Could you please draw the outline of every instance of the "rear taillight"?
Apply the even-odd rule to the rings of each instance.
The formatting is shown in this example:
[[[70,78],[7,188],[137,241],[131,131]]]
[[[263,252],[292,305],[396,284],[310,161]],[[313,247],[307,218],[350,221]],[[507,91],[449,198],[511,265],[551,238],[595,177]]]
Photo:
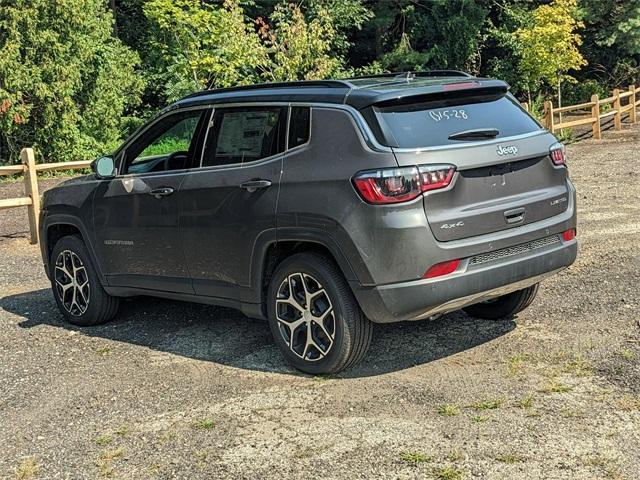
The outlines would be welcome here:
[[[565,146],[560,143],[556,143],[550,147],[550,156],[554,164],[558,166],[566,165],[566,155]]]
[[[457,269],[460,263],[460,259],[456,259],[436,264],[430,267],[425,273],[422,278],[432,278],[452,273]]]
[[[416,198],[421,192],[419,174],[416,167],[408,167],[410,168],[386,169],[362,172],[354,178],[354,183],[364,200],[370,203],[377,204],[382,204],[403,202]]]
[[[423,192],[447,187],[450,183],[455,172],[455,167],[451,165],[424,165],[418,167],[420,173],[421,191]]]
[[[385,204],[405,202],[414,199],[424,192],[447,187],[451,183],[456,168],[452,165],[424,165],[412,167],[382,169],[359,172],[353,179],[354,185],[364,200],[373,204]]]

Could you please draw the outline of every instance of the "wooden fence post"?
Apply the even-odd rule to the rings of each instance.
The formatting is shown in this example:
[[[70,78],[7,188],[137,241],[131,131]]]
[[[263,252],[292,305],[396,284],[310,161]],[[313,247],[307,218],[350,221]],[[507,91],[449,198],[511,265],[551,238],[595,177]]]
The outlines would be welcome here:
[[[554,125],[553,104],[551,101],[545,101],[544,104],[545,126],[552,134],[554,131]]]
[[[31,203],[28,207],[28,214],[31,239],[31,244],[38,244],[38,226],[40,210],[40,200],[38,186],[34,152],[32,148],[24,148],[21,152],[21,158],[22,162],[25,166],[24,181],[26,195],[31,198]]]
[[[637,112],[635,104],[636,102],[636,88],[634,84],[633,84],[629,86],[630,97],[629,98],[629,105],[631,105],[630,115],[630,119],[631,123],[635,124],[637,121]]]
[[[620,110],[621,106],[620,93],[620,89],[613,89],[613,96],[615,97],[614,101],[613,106],[615,112],[614,117],[614,128],[618,131],[622,129],[622,116]]]
[[[593,102],[592,111],[591,115],[593,118],[593,123],[592,130],[594,139],[601,140],[600,110],[600,105],[599,96],[595,93],[591,98],[591,102]]]

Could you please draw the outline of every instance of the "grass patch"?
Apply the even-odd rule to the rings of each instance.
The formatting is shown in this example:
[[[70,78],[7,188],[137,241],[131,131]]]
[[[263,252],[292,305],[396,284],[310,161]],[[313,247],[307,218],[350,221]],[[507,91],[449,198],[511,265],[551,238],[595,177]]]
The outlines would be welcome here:
[[[436,479],[441,480],[462,480],[464,477],[463,473],[461,470],[450,467],[442,467],[434,470],[434,475]]]
[[[97,349],[96,348],[96,353],[100,354],[101,355],[109,355],[107,354],[111,353],[111,349],[112,348],[104,346],[106,347],[101,347]]]
[[[99,473],[100,477],[113,477],[114,470],[111,465],[112,461],[121,457],[124,455],[124,448],[118,447],[120,448],[103,451],[96,463]]]
[[[122,426],[115,431],[116,434],[122,437],[126,437],[129,433],[129,431],[128,427],[124,426]]]
[[[101,446],[105,446],[111,444],[113,439],[111,435],[101,435],[97,437],[95,441],[97,445]]]
[[[617,352],[620,357],[626,361],[633,361],[636,357],[636,355],[631,350],[625,349],[623,348]]]
[[[573,359],[565,363],[561,369],[562,373],[565,373],[573,375],[577,377],[587,377],[593,375],[593,366],[590,360],[584,358],[580,356],[578,356]]]
[[[624,394],[617,402],[617,408],[622,411],[629,412],[637,410],[640,410],[640,397],[630,394]]]
[[[525,461],[524,457],[518,454],[510,453],[512,454],[506,454],[496,457],[496,460],[500,462],[509,464],[513,464]]]
[[[504,403],[504,399],[498,399],[494,400],[487,400],[480,402],[477,403],[471,406],[476,410],[491,410],[500,408],[500,406]]]
[[[460,406],[456,404],[451,404],[447,403],[439,406],[437,410],[437,413],[444,416],[456,416],[460,414]]]
[[[447,459],[452,462],[455,462],[463,459],[464,457],[463,453],[462,452],[459,448],[453,448],[449,453],[447,456]]]
[[[212,429],[215,425],[215,421],[209,418],[205,418],[198,421],[193,424],[194,428],[204,430]]]
[[[100,460],[106,461],[108,462],[114,460],[123,456],[125,451],[124,447],[120,447],[115,449],[103,451],[100,457]]]
[[[565,393],[571,391],[572,387],[561,382],[555,378],[551,378],[547,383],[541,387],[539,391],[545,393]]]
[[[519,354],[512,356],[507,359],[507,366],[508,370],[506,376],[513,377],[517,376],[523,372],[522,371],[526,358],[524,354]]]
[[[209,452],[205,450],[194,451],[194,455],[197,459],[196,463],[196,467],[199,471],[203,471],[206,468],[207,464],[207,459],[209,455]]]
[[[486,422],[491,418],[487,415],[477,415],[472,417],[472,421],[475,423],[482,423]]]
[[[417,452],[405,452],[401,454],[401,459],[405,462],[415,464],[432,462],[435,458],[433,456],[427,455]]]
[[[533,394],[529,393],[518,401],[517,405],[521,408],[527,409],[531,409],[534,405],[534,399]]]
[[[36,461],[35,457],[24,457],[18,466],[15,471],[15,480],[28,480],[34,478],[39,472],[40,468]]]

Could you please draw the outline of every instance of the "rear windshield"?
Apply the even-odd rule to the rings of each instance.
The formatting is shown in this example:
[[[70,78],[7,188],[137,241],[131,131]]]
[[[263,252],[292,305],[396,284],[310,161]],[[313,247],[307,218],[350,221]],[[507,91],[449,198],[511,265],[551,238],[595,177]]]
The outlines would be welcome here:
[[[448,138],[451,136],[463,132],[481,130],[497,130],[497,138],[514,136],[540,130],[541,126],[519,106],[516,101],[507,96],[491,101],[434,108],[426,103],[376,109],[376,116],[384,133],[400,148],[415,148],[454,144],[462,144],[473,139],[456,140]]]

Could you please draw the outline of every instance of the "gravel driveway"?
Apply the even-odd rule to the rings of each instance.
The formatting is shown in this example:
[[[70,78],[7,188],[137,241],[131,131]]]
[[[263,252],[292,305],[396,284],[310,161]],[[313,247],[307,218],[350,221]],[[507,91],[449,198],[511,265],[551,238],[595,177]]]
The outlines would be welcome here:
[[[288,369],[271,340],[267,325],[227,309],[146,298],[125,301],[118,320],[101,327],[76,328],[62,322],[44,276],[37,247],[28,244],[26,213],[22,210],[0,211],[0,478],[313,478],[566,479],[639,478],[640,460],[640,127],[621,134],[607,133],[604,142],[584,141],[569,147],[570,173],[579,191],[579,259],[571,268],[544,282],[536,302],[513,320],[481,321],[456,312],[434,321],[376,326],[372,348],[360,366],[333,377],[310,377]],[[0,197],[19,196],[21,184],[0,184]],[[56,181],[42,181],[42,189]]]

